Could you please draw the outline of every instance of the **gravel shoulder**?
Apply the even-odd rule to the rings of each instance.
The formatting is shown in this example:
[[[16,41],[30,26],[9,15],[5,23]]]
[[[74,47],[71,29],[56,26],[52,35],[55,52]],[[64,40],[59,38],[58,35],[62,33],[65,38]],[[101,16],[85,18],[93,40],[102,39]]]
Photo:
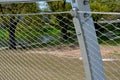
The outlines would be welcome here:
[[[44,49],[38,48],[30,50],[28,50],[24,53],[31,53],[35,54],[36,53],[43,54],[47,54],[54,55],[60,57],[67,57],[71,58],[69,57],[74,58],[80,58],[81,56],[81,52],[79,48],[80,47],[74,47],[76,46],[72,47],[59,47],[45,48]],[[114,59],[119,58],[120,52],[120,46],[109,46],[101,45],[100,48],[101,54],[103,58],[116,58]]]

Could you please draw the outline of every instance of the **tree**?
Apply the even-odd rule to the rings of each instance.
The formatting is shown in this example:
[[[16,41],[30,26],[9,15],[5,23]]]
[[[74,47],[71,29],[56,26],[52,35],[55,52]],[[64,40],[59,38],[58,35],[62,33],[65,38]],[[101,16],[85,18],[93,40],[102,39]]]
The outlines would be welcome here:
[[[92,11],[97,12],[119,12],[120,11],[119,6],[120,8],[120,1],[118,0],[90,0],[90,3]],[[106,20],[111,20],[120,18],[120,16],[118,15],[110,15],[106,14],[108,15],[102,14],[93,14],[93,17],[94,21],[102,20],[100,19],[102,18]],[[107,31],[106,30],[107,28],[109,31],[108,26],[110,29],[114,29],[114,27],[109,25],[108,25],[104,27],[102,27],[108,23],[103,24],[93,23],[95,24],[95,28],[98,30],[97,33],[98,37],[100,35],[101,37],[101,33],[100,32],[102,32],[102,33]]]
[[[68,34],[67,30],[68,32],[68,27],[70,23],[70,21],[68,19],[72,18],[71,15],[67,14],[63,14],[55,16],[58,17],[56,18],[60,20],[59,23],[59,24],[61,27],[61,33],[63,40],[67,40],[68,38]],[[67,3],[66,0],[64,0],[60,1],[50,2],[48,3],[50,8],[53,12],[69,11],[71,8],[71,7],[70,3]],[[69,18],[67,19],[63,17],[65,17]]]
[[[35,3],[28,3],[30,4],[25,3],[21,3],[19,4],[0,4],[0,13],[3,14],[16,14],[25,13],[38,12],[39,10],[38,5]],[[16,39],[15,32],[16,28],[18,23],[19,23],[22,16],[11,16],[7,17],[9,16],[5,17],[1,16],[2,19],[6,22],[8,22],[4,25],[7,25],[5,26],[9,28],[9,48],[12,49],[16,49],[16,40],[15,37]]]
[[[120,1],[114,0],[90,0],[90,3],[92,11],[97,12],[119,12],[120,11],[119,7],[120,7],[119,3],[120,5]],[[108,15],[104,15],[100,14],[102,15],[98,14],[100,15],[96,14],[98,15],[93,15],[93,19],[96,21],[101,19],[99,18],[113,19],[117,17],[113,15],[110,16]],[[108,18],[108,16],[109,16],[109,17]]]

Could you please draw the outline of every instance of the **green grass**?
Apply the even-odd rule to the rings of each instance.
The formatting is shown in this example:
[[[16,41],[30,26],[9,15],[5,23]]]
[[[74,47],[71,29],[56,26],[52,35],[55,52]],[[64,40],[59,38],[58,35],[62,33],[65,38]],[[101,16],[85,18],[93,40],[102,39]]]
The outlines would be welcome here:
[[[13,51],[6,51],[5,53],[1,52],[0,53],[0,79],[3,80],[85,80],[85,76],[82,62],[81,60],[73,58],[62,58],[55,56],[47,54],[31,53],[26,53],[22,52],[20,53],[16,51],[13,54]],[[118,62],[104,62],[105,72],[106,70],[106,75],[108,79],[109,80],[113,80],[120,79],[119,72],[120,74],[119,68],[120,67],[115,64],[120,65],[120,64],[119,60]]]
[[[28,40],[32,43],[37,41],[41,41],[38,39],[43,36],[50,36],[56,39],[59,37],[60,37],[60,30],[57,29],[52,26],[45,26],[35,29],[33,27],[29,26],[29,27],[22,30],[20,30],[16,31],[16,36],[18,40],[20,40],[24,41]],[[19,29],[19,28],[18,27],[18,29]]]
[[[62,38],[61,34],[61,30],[56,28],[52,26],[44,26],[36,29],[36,27],[34,30],[34,28],[30,26],[26,28],[19,28],[19,25],[16,30],[16,34],[15,32],[16,36],[17,43],[18,45],[22,44],[20,45],[25,44],[27,44],[40,43],[38,46],[47,46],[52,45],[50,46],[56,45],[60,45],[62,41],[62,44],[66,44],[75,43],[77,38],[73,36],[70,36],[71,38],[67,40],[64,41]],[[4,43],[8,44],[9,40],[9,34],[7,29],[0,29],[0,39],[1,43],[6,44]],[[48,40],[47,45],[44,45],[47,43],[43,44],[40,44],[44,41],[41,40],[41,38],[45,36],[49,36],[51,39],[51,41],[49,41]],[[33,47],[35,46],[30,46]],[[74,39],[76,40],[73,40]]]
[[[0,29],[0,41],[2,42],[3,40],[3,42],[8,40],[8,35],[9,37],[8,31],[3,29]]]

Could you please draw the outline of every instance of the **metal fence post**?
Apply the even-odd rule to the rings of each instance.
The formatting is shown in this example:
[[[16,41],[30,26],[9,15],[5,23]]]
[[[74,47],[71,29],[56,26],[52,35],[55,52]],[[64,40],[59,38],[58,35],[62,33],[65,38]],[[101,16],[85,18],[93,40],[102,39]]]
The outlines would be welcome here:
[[[82,55],[85,71],[86,76],[86,80],[106,80],[105,74],[102,61],[102,57],[101,56],[98,42],[95,30],[93,20],[91,16],[91,14],[85,13],[78,13],[78,11],[90,11],[89,0],[72,0],[71,3],[73,8],[72,12],[71,12],[74,17],[73,20],[75,27],[78,39],[80,46],[80,50],[81,48]]]

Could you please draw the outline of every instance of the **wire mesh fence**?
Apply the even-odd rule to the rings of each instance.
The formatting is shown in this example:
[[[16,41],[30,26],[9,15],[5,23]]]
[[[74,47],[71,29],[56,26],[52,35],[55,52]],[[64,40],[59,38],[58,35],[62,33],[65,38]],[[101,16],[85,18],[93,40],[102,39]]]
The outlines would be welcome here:
[[[109,16],[111,16],[114,18],[109,19],[103,19],[103,21],[98,21],[97,24],[99,27],[97,30],[98,37],[101,49],[101,54],[103,54],[104,61],[105,59],[109,61],[108,62],[104,62],[105,69],[107,77],[109,80],[113,80],[114,79],[119,80],[120,78],[118,75],[120,75],[119,72],[119,67],[120,69],[119,65],[120,66],[119,62],[120,60],[119,61],[120,47],[120,24],[119,20],[120,15],[106,15],[107,16],[110,18]],[[115,18],[116,16],[118,19]]]
[[[120,54],[120,22],[119,17],[120,19],[120,14],[118,13],[112,13],[96,12],[91,12],[94,20],[95,30],[96,28],[96,33],[98,40],[100,48],[101,56],[102,54],[102,59],[105,71],[105,75],[107,79],[108,80],[118,80],[120,79],[119,74],[120,76],[119,72],[120,66],[119,62],[120,64],[119,52]],[[82,23],[84,24],[91,25],[86,22]],[[96,19],[96,16],[98,16],[100,17]],[[93,46],[95,50],[97,49]]]
[[[0,79],[3,80],[25,80],[23,79],[32,80],[85,80],[85,76],[84,69],[82,61],[81,54],[79,47],[75,29],[74,25],[73,24],[72,17],[69,13],[71,12],[60,12],[56,13],[52,13],[24,14],[6,14],[0,15]],[[119,71],[120,67],[119,59],[120,47],[120,22],[119,17],[120,19],[120,14],[113,14],[105,13],[107,14],[101,13],[93,13],[94,23],[98,40],[99,42],[104,67],[107,80],[118,80],[120,79],[119,75],[120,75]],[[100,17],[99,19],[95,19],[96,15]],[[84,24],[91,25],[86,22],[82,23]],[[91,47],[93,47],[96,51],[96,48],[91,45]],[[102,77],[101,78],[101,80],[105,80]],[[94,60],[98,59],[97,56]],[[95,64],[96,68],[97,70],[97,66]],[[98,73],[95,74],[99,75]]]
[[[62,13],[50,14],[42,13],[38,14],[32,14],[16,15],[10,14],[12,15],[1,15],[0,18],[0,79],[3,80],[54,80],[77,80],[82,79],[80,80],[85,80],[85,76],[82,62],[79,58],[81,57],[77,38],[71,15],[67,13]]]

